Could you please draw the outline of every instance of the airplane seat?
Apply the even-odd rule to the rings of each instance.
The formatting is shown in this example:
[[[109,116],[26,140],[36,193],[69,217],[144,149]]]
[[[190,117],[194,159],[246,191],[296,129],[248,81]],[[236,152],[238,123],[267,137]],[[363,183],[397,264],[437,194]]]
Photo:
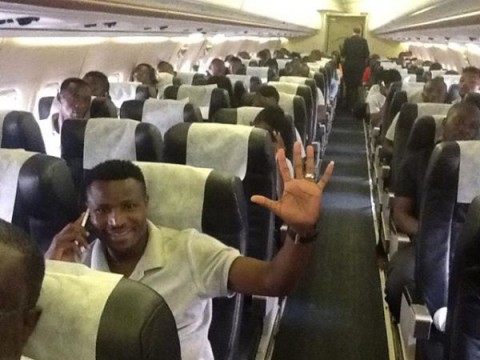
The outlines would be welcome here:
[[[146,360],[181,359],[180,346],[177,329],[173,315],[165,300],[157,293],[142,283],[125,278],[120,275],[92,270],[85,265],[47,260],[45,276],[38,304],[42,307],[42,315],[24,350],[25,355],[34,359],[47,359],[51,360],[116,359],[120,360],[133,359]]]
[[[62,126],[61,143],[62,158],[65,159],[72,173],[75,185],[78,190],[83,190],[83,182],[85,174],[96,165],[107,160],[116,159],[158,162],[162,161],[163,146],[162,135],[156,126],[148,123],[144,123],[129,119],[103,118],[96,118],[84,121],[72,120],[66,120]]]
[[[96,97],[92,99],[90,107],[90,118],[115,118],[118,116],[116,107],[113,104],[110,99]]]
[[[128,100],[137,99],[137,88],[142,84],[135,82],[111,82],[109,91],[110,97],[117,109],[119,109],[124,101]],[[139,90],[139,94],[144,93],[145,87],[144,87]]]
[[[150,98],[151,97],[149,87],[145,85],[138,85],[135,90],[135,98],[133,99],[140,100],[145,100]]]
[[[274,249],[273,233],[274,229],[274,218],[271,212],[249,201],[250,197],[255,194],[263,195],[269,198],[274,198],[276,193],[276,171],[274,150],[270,135],[264,130],[245,126],[207,123],[198,123],[190,124],[182,123],[170,128],[165,135],[164,161],[170,163],[183,164],[200,167],[207,167],[235,174],[242,179],[246,199],[248,199],[248,214],[249,234],[246,255],[265,260],[272,258]]]
[[[282,92],[284,93],[299,96],[303,98],[305,105],[306,115],[305,132],[305,136],[308,144],[312,142],[313,138],[313,132],[315,120],[315,103],[312,92],[309,86],[296,83],[280,82],[270,82],[267,84],[276,88],[280,94]]]
[[[268,77],[269,67],[249,66],[247,66],[246,71],[246,75],[259,77],[262,83],[267,83],[268,81]]]
[[[181,85],[206,85],[205,82],[206,80],[204,75],[200,73],[192,72],[183,72],[179,71],[181,72],[176,72],[175,79],[179,80]]]
[[[241,106],[243,97],[246,93],[250,91],[250,84],[251,76],[247,75],[227,74],[227,77],[231,83],[233,90],[232,102],[232,106],[237,107]]]
[[[432,116],[438,118],[437,122],[442,120],[446,115],[452,104],[432,103],[420,103],[416,104],[404,103],[401,108],[397,124],[395,128],[395,132],[393,144],[393,152],[391,165],[390,188],[391,190],[395,190],[395,181],[406,150],[408,138],[409,138],[413,124],[420,118],[427,116]],[[396,95],[402,95],[401,91]]]
[[[53,96],[45,96],[47,97],[42,97],[39,99],[38,108],[39,120],[43,120],[48,118],[50,116],[51,110],[55,97]]]
[[[47,250],[54,236],[67,224],[76,219],[79,214],[76,207],[77,201],[77,196],[69,170],[64,160],[43,154],[25,151],[21,149],[0,149],[0,187],[2,191],[2,200],[0,204],[0,218],[12,223],[27,232],[33,240],[37,242],[43,251]]]
[[[202,114],[202,118],[205,120],[211,120],[218,109],[225,108],[231,108],[229,96],[226,90],[218,88],[216,84],[211,84],[209,85],[199,85],[195,86],[191,85],[185,85],[177,86],[173,85],[166,88],[164,94],[166,99],[176,100],[189,99],[188,102],[198,106]]]
[[[141,168],[145,178],[151,206],[149,207],[148,218],[157,225],[178,229],[194,228],[219,240],[226,245],[239,249],[241,253],[245,252],[248,228],[247,215],[247,207],[240,179],[232,175],[214,170],[174,164],[137,162],[137,165]],[[213,317],[209,333],[210,342],[216,359],[235,359],[238,347],[242,318],[243,296],[237,293],[234,297],[213,299]]]
[[[9,110],[0,113],[0,148],[18,149],[19,148],[34,152],[42,153],[46,152],[44,142],[39,125],[32,114],[30,112],[20,111],[10,111]]]
[[[459,91],[459,85],[457,84],[453,84],[448,87],[447,98],[446,102],[448,103],[452,103],[456,102],[461,101],[461,97]]]
[[[427,358],[436,358],[427,354],[431,352],[436,353],[439,345],[445,341],[445,334],[436,326],[432,326],[432,320],[439,309],[448,306],[449,277],[455,257],[455,250],[458,237],[464,224],[469,205],[476,196],[480,194],[480,187],[478,183],[478,177],[480,141],[461,141],[457,142],[442,142],[436,146],[431,156],[424,183],[423,197],[420,212],[419,228],[415,243],[415,295],[408,294],[406,298],[421,299],[421,303],[425,304],[424,310],[418,311],[414,310],[418,305],[410,307],[415,314],[421,313],[422,331],[417,332],[416,337],[420,339],[417,349]],[[402,303],[401,317],[403,323],[406,311]]]
[[[326,87],[326,84],[324,75],[320,72],[315,72],[313,76],[314,82],[315,80],[316,85],[322,92],[325,99],[328,99],[328,91]]]
[[[285,114],[291,116],[294,122],[296,130],[297,130],[304,145],[304,146],[308,145],[307,140],[307,124],[309,124],[307,114],[307,112],[304,100],[301,96],[279,92],[280,97],[278,105],[284,110]]]
[[[480,198],[478,195],[470,205],[465,223],[457,242],[449,283],[448,308],[446,328],[447,338],[445,360],[470,360],[480,358],[480,332],[478,326],[480,322],[480,271],[480,266],[478,254],[480,250]]]
[[[158,127],[162,134],[164,134],[168,128],[179,122],[203,122],[200,110],[197,106],[182,100],[167,100],[149,99],[145,101],[137,100],[130,100],[123,103],[120,112],[120,117],[154,124]]]

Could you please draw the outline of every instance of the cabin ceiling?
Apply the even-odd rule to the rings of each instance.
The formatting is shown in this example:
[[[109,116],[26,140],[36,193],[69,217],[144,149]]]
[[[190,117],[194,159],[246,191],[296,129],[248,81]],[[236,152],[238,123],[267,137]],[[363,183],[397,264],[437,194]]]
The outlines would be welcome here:
[[[175,36],[182,36],[194,33],[201,33],[208,36],[220,35],[233,36],[296,37],[309,35],[316,29],[235,9],[229,9],[223,6],[191,0],[166,1],[162,0],[67,0],[8,0],[0,2],[0,36],[57,36],[61,35],[74,36],[126,36],[130,35]]]
[[[367,14],[368,29],[380,37],[399,42],[413,41],[443,43],[452,42],[464,43],[469,42],[480,43],[480,0],[412,0],[408,1],[378,0],[297,0],[286,3],[275,0],[75,0],[0,0],[0,36],[128,36],[132,35],[153,36],[183,36],[195,33],[206,35],[281,37],[294,38],[312,35],[321,28],[320,11],[348,14]]]

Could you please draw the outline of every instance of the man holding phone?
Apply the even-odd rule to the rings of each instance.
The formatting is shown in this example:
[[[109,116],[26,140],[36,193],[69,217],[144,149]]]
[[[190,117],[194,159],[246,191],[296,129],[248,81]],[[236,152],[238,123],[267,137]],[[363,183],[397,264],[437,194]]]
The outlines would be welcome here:
[[[211,319],[211,301],[213,297],[227,296],[233,292],[272,296],[281,296],[291,292],[305,269],[312,250],[312,243],[317,237],[315,226],[320,217],[322,193],[333,171],[333,163],[328,165],[324,175],[317,184],[314,180],[314,154],[311,145],[307,150],[306,173],[303,172],[300,144],[296,143],[294,149],[295,179],[290,176],[283,149],[278,152],[279,169],[284,181],[284,193],[280,200],[273,201],[262,196],[252,196],[252,201],[271,210],[289,226],[288,236],[283,246],[272,261],[262,261],[252,258],[241,256],[238,250],[226,246],[215,239],[191,229],[182,231],[157,227],[147,220],[148,197],[144,178],[139,168],[126,161],[112,160],[98,165],[90,172],[86,183],[88,208],[91,214],[91,222],[99,239],[89,246],[87,242],[87,231],[81,226],[82,216],[75,222],[66,226],[54,239],[46,255],[49,259],[74,261],[82,246],[88,248],[84,263],[98,270],[119,273],[150,286],[165,298],[174,315],[179,333],[183,359],[214,359],[208,339],[208,331]]]

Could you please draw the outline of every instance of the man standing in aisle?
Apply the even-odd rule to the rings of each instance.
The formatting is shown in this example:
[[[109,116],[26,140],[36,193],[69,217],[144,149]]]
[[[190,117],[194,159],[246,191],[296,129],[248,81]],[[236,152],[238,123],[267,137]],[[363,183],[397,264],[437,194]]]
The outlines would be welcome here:
[[[362,85],[362,77],[369,55],[369,50],[367,41],[361,37],[361,30],[358,26],[353,29],[353,35],[345,40],[340,54],[344,57],[344,64],[343,68],[345,85],[346,85],[346,107],[350,111],[358,100],[359,89]]]

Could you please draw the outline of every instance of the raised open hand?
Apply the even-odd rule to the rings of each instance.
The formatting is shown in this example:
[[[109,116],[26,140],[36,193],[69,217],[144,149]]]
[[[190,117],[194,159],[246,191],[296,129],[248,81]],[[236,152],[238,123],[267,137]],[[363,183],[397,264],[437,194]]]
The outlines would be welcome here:
[[[277,153],[277,159],[281,175],[284,182],[284,191],[282,196],[278,201],[274,201],[263,196],[255,195],[251,197],[251,201],[267,208],[278,216],[297,233],[303,235],[309,235],[315,232],[315,225],[320,218],[321,206],[321,202],[323,191],[329,180],[333,171],[334,166],[333,161],[329,163],[324,173],[319,182],[315,182],[314,152],[312,146],[307,146],[306,171],[304,175],[301,153],[301,143],[295,143],[294,150],[294,157],[295,179],[292,179],[288,170],[284,151],[280,149]]]

